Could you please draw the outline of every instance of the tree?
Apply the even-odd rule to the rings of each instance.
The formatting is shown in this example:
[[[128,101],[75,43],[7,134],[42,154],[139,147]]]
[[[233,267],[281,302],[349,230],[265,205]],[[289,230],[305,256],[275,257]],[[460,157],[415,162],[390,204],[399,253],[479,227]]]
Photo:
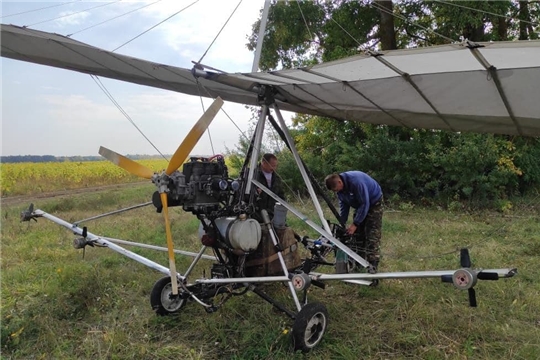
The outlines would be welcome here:
[[[263,70],[270,70],[278,68],[292,68],[337,59],[359,53],[363,49],[372,45],[371,42],[376,38],[375,29],[378,24],[378,14],[376,9],[370,5],[371,1],[346,1],[342,0],[330,1],[317,0],[309,1],[281,1],[273,0],[269,12],[259,67]],[[260,24],[260,19],[252,25],[253,33],[249,36],[247,46],[250,50],[255,51]]]
[[[393,10],[393,6],[392,1],[386,0],[378,0],[373,3],[378,4],[380,13],[380,17],[379,36],[381,40],[381,50],[390,50],[397,49],[396,37],[395,32]]]
[[[485,134],[460,134],[442,131],[408,129],[400,127],[380,126],[344,121],[340,122],[317,116],[297,115],[294,121],[292,133],[300,153],[309,165],[317,166],[312,171],[317,174],[354,168],[367,170],[379,179],[386,192],[413,198],[434,197],[453,199],[483,200],[503,197],[531,186],[540,186],[540,174],[534,158],[540,153],[540,143],[520,138]],[[540,2],[514,1],[403,1],[394,3],[382,0],[366,1],[317,1],[274,1],[270,11],[261,60],[261,69],[271,69],[304,66],[362,53],[366,48],[390,49],[445,44],[466,39],[473,42],[538,38]],[[253,50],[257,40],[259,21],[254,26],[248,47]]]

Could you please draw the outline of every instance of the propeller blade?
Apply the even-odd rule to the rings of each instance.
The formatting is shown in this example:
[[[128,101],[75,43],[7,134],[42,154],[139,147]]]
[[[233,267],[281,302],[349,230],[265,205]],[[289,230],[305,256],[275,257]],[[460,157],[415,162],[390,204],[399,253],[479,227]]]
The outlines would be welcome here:
[[[483,272],[479,272],[477,275],[478,279],[483,280],[498,280],[499,278],[499,277],[498,273]]]
[[[447,283],[453,283],[453,279],[452,275],[442,275],[441,277],[441,281]]]
[[[130,173],[146,179],[151,179],[154,174],[152,170],[130,159],[104,147],[100,147],[99,154],[118,166],[124,169]]]
[[[210,124],[223,104],[223,101],[219,96],[197,122],[180,145],[172,157],[166,170],[166,174],[170,175],[180,167],[186,159],[191,151]]]
[[[461,267],[468,268],[472,267],[471,266],[471,262],[469,252],[467,248],[462,248],[460,251],[460,259]]]
[[[474,288],[470,288],[469,290],[468,288],[469,301],[469,305],[472,307],[477,307],[476,295],[475,292]]]
[[[163,191],[160,196],[163,208],[162,212],[164,216],[167,244],[169,260],[169,267],[171,279],[172,292],[173,296],[178,294],[178,285],[176,275],[177,273],[175,263],[174,251],[170,224],[168,210],[167,194]]]

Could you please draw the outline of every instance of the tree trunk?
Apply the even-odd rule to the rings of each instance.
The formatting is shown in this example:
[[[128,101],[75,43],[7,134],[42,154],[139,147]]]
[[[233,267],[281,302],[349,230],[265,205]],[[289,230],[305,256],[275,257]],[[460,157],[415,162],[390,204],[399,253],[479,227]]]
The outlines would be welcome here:
[[[520,21],[519,26],[519,40],[527,40],[528,38],[527,24],[525,21],[530,21],[529,10],[528,5],[528,1],[519,1],[519,14],[518,18],[524,21]]]
[[[381,43],[382,50],[392,50],[397,49],[397,45],[394,25],[393,6],[392,1],[384,0],[376,0],[375,3],[385,10],[380,10],[380,25],[379,32]]]
[[[499,17],[498,20],[497,28],[498,40],[501,41],[507,40],[507,36],[508,24],[507,19],[502,17]]]
[[[463,33],[463,37],[473,42],[479,42],[484,41],[484,35],[485,37],[484,29],[484,25],[483,25],[476,27],[472,25],[468,25],[464,28]]]

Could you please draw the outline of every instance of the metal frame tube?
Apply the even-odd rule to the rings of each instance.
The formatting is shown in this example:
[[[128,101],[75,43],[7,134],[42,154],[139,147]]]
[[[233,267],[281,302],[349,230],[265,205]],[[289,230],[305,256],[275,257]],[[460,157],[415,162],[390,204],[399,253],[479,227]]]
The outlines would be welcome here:
[[[203,255],[203,254],[207,247],[205,246],[203,246],[199,252],[195,257],[193,261],[188,268],[185,273],[184,276],[187,278],[192,271],[195,266],[201,258]]]
[[[116,214],[135,209],[146,206],[152,204],[152,201],[145,203],[126,208],[118,210],[103,214],[88,218],[75,222],[73,224],[78,226],[79,225],[83,222],[89,221]]]
[[[254,173],[257,166],[258,156],[260,151],[262,139],[264,131],[264,125],[268,109],[267,105],[263,105],[261,108],[261,112],[259,120],[255,131],[254,138],[253,150],[251,155],[250,164],[247,182],[245,192],[248,196],[251,192],[251,185],[253,178]]]
[[[342,274],[320,274],[312,276],[313,279],[322,281],[327,280],[362,280],[385,279],[396,279],[419,278],[435,278],[443,276],[453,275],[456,270],[435,270],[429,271],[393,272],[372,274],[366,273]],[[514,276],[516,272],[516,269],[507,268],[505,269],[486,269],[472,270],[478,273],[482,272],[489,273],[497,273],[502,278],[506,278]]]
[[[368,268],[369,263],[337,239],[329,232],[322,228],[316,224],[306,216],[278,196],[258,181],[254,180],[252,182],[263,191],[279,202],[305,223],[311,227],[321,235],[323,236],[348,255],[363,266]]]
[[[140,263],[156,270],[164,274],[171,276],[169,268],[161,265],[144,257],[127,250],[115,244],[87,231],[87,237],[90,241],[94,241],[100,245],[107,247],[114,251],[115,251]],[[64,220],[47,213],[41,210],[37,210],[33,213],[39,217],[43,217],[56,223],[57,224],[62,226],[79,235],[83,235],[83,229],[79,228],[79,227]],[[175,274],[179,279],[184,280],[185,278],[179,273]]]
[[[252,67],[252,72],[257,72],[258,70],[261,53],[263,44],[267,21],[270,4],[270,0],[265,0],[263,11],[260,24],[255,53],[254,61]]]
[[[321,281],[328,280],[363,280],[386,279],[425,278],[434,278],[444,276],[453,275],[456,270],[436,270],[434,271],[424,271],[394,272],[371,274],[365,273],[343,274],[329,274],[313,273],[309,274],[312,279]],[[89,232],[87,232],[87,237],[90,241],[94,241],[98,244],[109,248],[142,264],[152,268],[162,273],[171,276],[168,268],[127,250],[103,238]],[[196,279],[195,283],[218,284],[241,283],[290,282],[289,276],[269,276],[265,277],[251,277],[237,278],[215,279]],[[38,209],[32,214],[37,217],[43,217],[74,232],[75,234],[82,235],[83,230],[77,226],[57,217]],[[509,278],[514,276],[517,272],[517,268],[502,268],[500,269],[473,269],[477,274],[482,272],[489,273],[495,273],[501,278]],[[184,280],[186,278],[177,272],[178,279]],[[323,232],[325,230],[319,229]]]
[[[313,188],[310,180],[304,167],[294,143],[290,134],[280,111],[275,103],[271,105],[277,116],[282,130],[287,140],[290,149],[296,162],[298,169],[299,169],[312,200],[322,225],[326,232],[331,233],[331,230],[327,222],[320,204]]]
[[[313,273],[307,274],[314,280],[325,281],[344,280],[342,281],[356,280],[394,279],[425,278],[438,278],[442,276],[452,276],[458,270],[434,270],[432,271],[421,271],[399,272],[378,273],[374,274],[364,273],[338,274],[329,274]],[[195,280],[196,283],[217,284],[240,283],[251,283],[278,282],[289,281],[288,277],[282,276],[270,276],[268,277],[238,278],[214,279],[199,279]],[[517,273],[515,268],[505,268],[501,269],[486,269],[472,270],[478,273],[482,272],[491,273],[497,273],[500,278],[508,278],[513,276]]]
[[[132,242],[124,240],[107,237],[100,237],[103,239],[114,243],[119,244],[144,248],[161,251],[168,251],[167,248],[154,245],[145,244]],[[175,249],[174,250],[175,253],[187,256],[193,257],[197,257],[198,253],[191,252]],[[202,255],[201,258],[208,260],[219,261],[215,256],[206,255]]]
[[[203,279],[196,279],[194,283],[211,284],[218,284],[241,283],[254,283],[277,282],[282,282],[289,281],[289,278],[286,276],[269,276],[265,277],[255,277],[233,278],[225,278]]]
[[[266,225],[270,234],[270,236],[275,247],[278,247],[279,241],[274,229],[270,221],[267,211],[264,208],[261,212]],[[300,311],[302,308],[291,280],[288,281],[288,286],[298,311]],[[276,251],[283,271],[285,275],[288,275],[289,273],[282,254],[281,251]]]

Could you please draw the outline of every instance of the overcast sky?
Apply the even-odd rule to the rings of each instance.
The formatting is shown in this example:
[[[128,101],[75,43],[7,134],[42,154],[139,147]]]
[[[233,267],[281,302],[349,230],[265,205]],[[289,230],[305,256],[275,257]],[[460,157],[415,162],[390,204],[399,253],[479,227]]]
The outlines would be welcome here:
[[[123,154],[156,154],[157,152],[115,106],[89,75],[9,59],[1,58],[2,84],[2,155],[53,155],[57,156],[96,155],[101,145]],[[156,1],[111,1],[108,5],[90,9],[107,2],[79,1],[67,0],[63,2],[2,1],[2,22],[65,35],[76,33],[71,38],[108,50],[113,50],[196,0],[162,0],[145,8],[78,33],[82,29],[129,12]],[[171,19],[119,49],[118,53],[179,67],[192,68],[191,60],[198,61],[239,2],[238,0],[201,0]],[[203,112],[200,98],[162,90],[101,78],[103,84],[146,136],[165,154],[172,154]],[[247,37],[263,6],[263,0],[244,0],[201,63],[229,72],[251,72],[254,54],[246,49]],[[237,144],[241,133],[221,111],[209,127],[215,153],[221,153]],[[225,102],[224,109],[244,132],[248,130],[251,113],[241,105]],[[192,152],[198,154],[212,154],[211,143],[207,132]],[[212,99],[203,99],[206,109],[211,103]],[[48,7],[38,11],[28,11]]]

